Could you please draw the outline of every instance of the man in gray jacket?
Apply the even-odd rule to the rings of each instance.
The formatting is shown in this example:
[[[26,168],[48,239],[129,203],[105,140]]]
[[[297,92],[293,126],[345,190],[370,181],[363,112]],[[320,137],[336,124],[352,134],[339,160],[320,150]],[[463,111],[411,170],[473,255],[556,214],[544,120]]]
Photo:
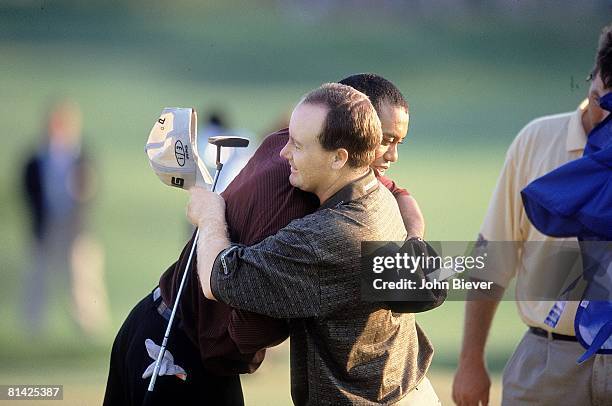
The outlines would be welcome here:
[[[188,212],[189,219],[201,229],[197,253],[198,273],[203,292],[207,298],[222,301],[234,307],[274,317],[290,319],[292,397],[295,404],[417,404],[421,405],[438,404],[436,395],[425,377],[433,352],[430,342],[416,324],[412,314],[395,314],[376,303],[362,302],[360,298],[360,258],[362,241],[399,241],[407,237],[398,207],[391,193],[379,184],[369,166],[382,136],[380,122],[372,105],[365,95],[348,86],[337,84],[327,84],[307,94],[293,111],[289,129],[289,141],[280,153],[291,165],[290,183],[297,188],[314,193],[322,204],[315,213],[294,221],[274,235],[253,246],[232,245],[228,239],[224,201],[220,196],[197,188],[192,189]]]

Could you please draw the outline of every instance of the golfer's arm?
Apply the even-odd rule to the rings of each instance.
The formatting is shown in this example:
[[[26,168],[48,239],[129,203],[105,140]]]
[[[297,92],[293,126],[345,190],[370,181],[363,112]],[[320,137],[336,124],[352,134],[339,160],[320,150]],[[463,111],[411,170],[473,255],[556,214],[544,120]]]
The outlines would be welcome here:
[[[213,295],[210,281],[214,262],[220,252],[230,247],[231,243],[228,236],[227,227],[224,216],[214,219],[208,218],[203,222],[198,225],[200,232],[197,244],[197,269],[200,282],[205,297],[211,300],[217,300]]]
[[[216,259],[213,265],[213,272],[210,277],[212,291],[218,300],[236,308],[276,318],[282,319],[316,317],[328,311],[332,304],[336,305],[346,299],[342,296],[336,297],[333,293],[340,295],[341,290],[334,290],[326,285],[327,279],[321,278],[321,270],[323,265],[318,253],[305,236],[305,228],[289,225],[277,233],[252,246],[233,245],[230,249],[224,250]],[[319,238],[318,244],[325,244],[325,238]],[[324,265],[330,267],[329,261]]]
[[[495,294],[488,297],[473,297],[468,296],[466,303],[466,308],[464,326],[464,333],[461,353],[459,362],[471,364],[474,363],[482,363],[484,366],[485,358],[485,346],[495,313],[503,294],[504,289],[497,285],[493,285],[495,289]]]
[[[416,200],[412,196],[403,194],[396,197],[396,200],[406,229],[408,238],[413,237],[424,237],[425,227],[424,218]]]

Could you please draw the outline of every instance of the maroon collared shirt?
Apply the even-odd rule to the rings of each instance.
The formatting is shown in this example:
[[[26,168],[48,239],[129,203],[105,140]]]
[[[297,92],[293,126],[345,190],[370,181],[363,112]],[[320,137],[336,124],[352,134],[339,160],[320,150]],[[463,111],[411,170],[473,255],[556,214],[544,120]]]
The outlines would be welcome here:
[[[205,367],[218,375],[226,375],[254,372],[264,359],[266,348],[279,344],[288,337],[288,327],[286,321],[232,308],[226,304],[206,299],[202,292],[197,273],[197,263],[194,255],[178,311],[179,325],[199,350],[201,359]],[[295,188],[289,183],[290,167],[287,161],[279,155],[288,140],[288,128],[267,136],[252,158],[222,194],[226,203],[226,217],[231,241],[249,246],[257,243],[269,236],[275,234],[293,220],[314,212],[319,206],[318,197]],[[170,306],[174,301],[193,241],[193,236],[181,253],[179,259],[161,276],[159,284],[164,302]],[[398,188],[389,178],[380,177],[379,181],[396,196],[409,194],[406,190]]]

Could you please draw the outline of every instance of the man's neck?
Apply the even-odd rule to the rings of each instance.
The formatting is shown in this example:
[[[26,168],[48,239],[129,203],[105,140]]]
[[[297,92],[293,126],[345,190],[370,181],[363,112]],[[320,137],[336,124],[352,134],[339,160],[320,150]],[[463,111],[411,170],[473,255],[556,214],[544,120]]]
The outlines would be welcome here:
[[[594,126],[592,122],[591,117],[589,113],[589,107],[587,107],[582,113],[581,117],[581,121],[584,132],[588,135],[593,128]]]
[[[360,168],[353,170],[347,171],[334,179],[330,181],[330,183],[321,191],[315,193],[319,199],[321,205],[330,198],[334,195],[340,190],[349,184],[357,180],[367,174],[370,169],[367,167],[365,168]]]
[[[581,117],[581,123],[585,133],[587,135],[602,121],[604,120],[607,115],[607,112],[598,106],[593,106],[589,103],[584,110]]]

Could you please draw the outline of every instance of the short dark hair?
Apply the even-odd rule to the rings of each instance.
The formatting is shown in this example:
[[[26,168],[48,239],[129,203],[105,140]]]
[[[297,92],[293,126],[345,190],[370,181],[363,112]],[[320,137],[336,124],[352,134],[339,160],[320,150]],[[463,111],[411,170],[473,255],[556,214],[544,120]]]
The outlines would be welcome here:
[[[338,83],[350,86],[359,91],[367,95],[378,112],[384,102],[388,102],[393,106],[402,107],[408,112],[410,107],[401,92],[393,83],[379,75],[372,73],[362,73],[349,76],[339,81]]]
[[[591,75],[594,76],[599,73],[605,88],[608,88],[612,87],[612,24],[608,25],[609,26],[604,27],[599,38],[598,48],[595,59],[595,65]]]
[[[346,85],[335,83],[327,83],[303,96],[301,103],[325,106],[328,110],[321,132],[318,137],[321,146],[326,150],[330,151],[342,148],[348,150],[348,165],[354,168],[369,166],[374,159],[376,149],[382,140],[382,129],[377,113],[367,96],[351,87]]]

